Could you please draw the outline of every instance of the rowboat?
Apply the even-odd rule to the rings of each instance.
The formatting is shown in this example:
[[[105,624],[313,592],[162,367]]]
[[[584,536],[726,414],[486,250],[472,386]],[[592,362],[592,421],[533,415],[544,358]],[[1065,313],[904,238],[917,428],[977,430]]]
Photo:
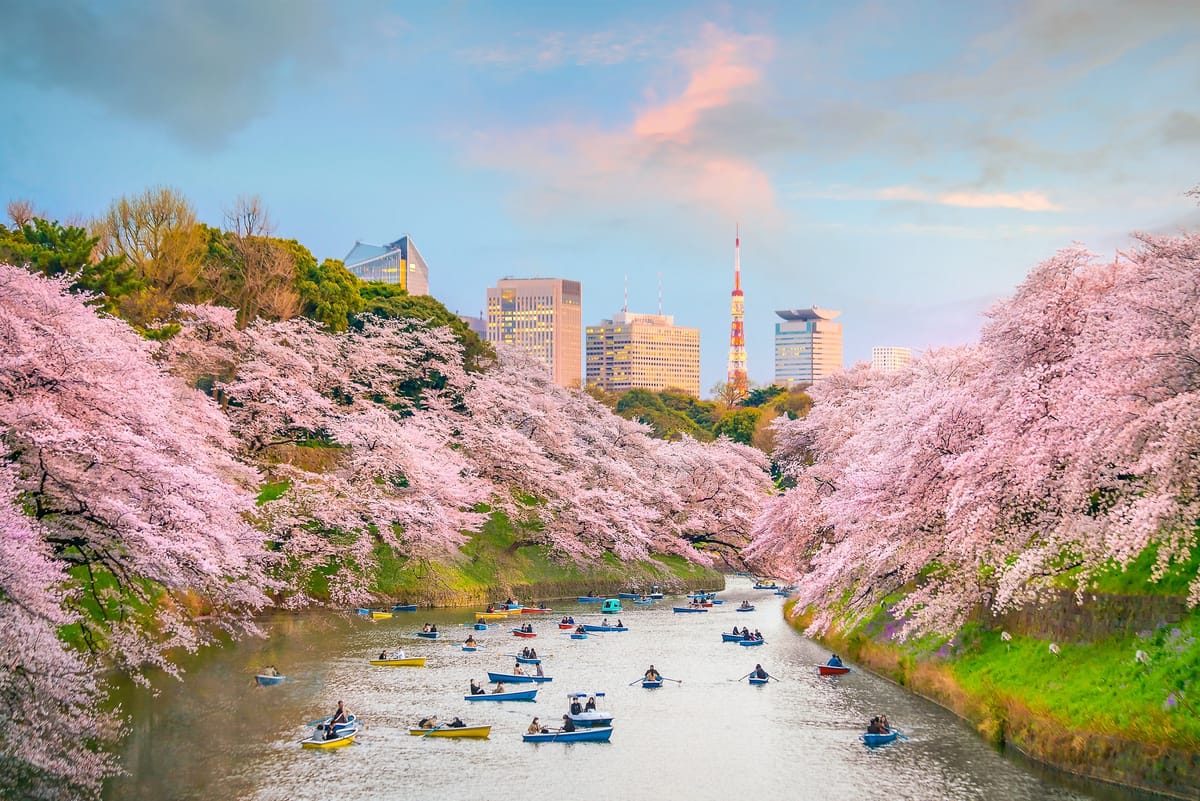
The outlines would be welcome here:
[[[517,663],[524,664],[531,664],[536,665],[541,663],[541,657],[526,657],[516,654],[503,654],[506,656],[514,658]]]
[[[387,666],[422,667],[425,665],[426,657],[407,657],[409,658],[391,659],[380,659],[370,660],[369,664],[373,666]]]
[[[510,632],[515,636],[525,638],[533,638],[537,636],[535,632],[522,631],[518,629],[514,629]]]
[[[579,596],[576,600],[580,603],[599,603],[605,600],[605,599],[601,597],[591,596]]]
[[[618,593],[617,597],[621,599],[640,599],[643,595],[640,593]]]
[[[492,620],[498,620],[506,618],[509,613],[501,611],[488,612],[478,612],[474,613],[477,619]]]
[[[279,684],[285,681],[286,677],[281,675],[263,674],[255,674],[255,680],[259,686],[271,686]]]
[[[738,645],[748,647],[760,646],[765,644],[765,640],[761,639],[744,639],[738,641]]]
[[[418,736],[460,738],[488,738],[491,729],[491,725],[479,726],[469,726],[453,727],[448,725],[438,728],[431,729],[409,728],[410,735]]]
[[[892,742],[898,737],[898,732],[892,731],[885,734],[880,734],[864,733],[861,737],[864,744],[870,747],[881,746]]]
[[[734,611],[741,612],[751,612],[755,611],[755,605],[745,606],[745,607],[740,606]]]
[[[374,611],[374,610],[370,612],[370,617],[373,619],[389,619],[393,616],[391,612],[379,611]]]
[[[536,697],[537,689],[535,689],[498,693],[489,693],[464,696],[464,700],[469,701],[533,701]]]
[[[416,636],[419,637],[429,639],[436,639],[440,636],[440,632],[432,631],[428,632],[423,631],[419,632],[416,632]]]
[[[753,589],[768,590],[775,590],[779,589],[778,585],[773,582],[768,583],[756,583],[753,587]]]
[[[603,602],[601,610],[602,613],[617,613],[622,611],[619,599],[613,598],[609,598]]]
[[[356,735],[359,731],[357,725],[347,729],[335,729],[335,738],[325,739],[325,731],[319,729],[304,740],[300,741],[303,748],[312,749],[326,749],[342,747],[352,744]]]
[[[851,669],[849,667],[841,666],[819,665],[817,667],[819,675],[826,676],[837,675],[841,675],[849,673]]]
[[[590,632],[623,632],[628,631],[628,627],[623,626],[601,625],[584,624],[585,631]]]
[[[553,611],[551,608],[543,607],[522,607],[519,611],[523,614],[528,614],[549,613]]]
[[[467,652],[474,652],[478,650],[477,646],[469,645],[462,645],[462,651]]]
[[[722,632],[721,636],[723,642],[739,642],[747,638],[740,634],[733,634]]]
[[[557,627],[561,630],[567,630],[574,629],[577,625],[573,623],[559,623]]]
[[[552,681],[552,677],[521,674],[511,674],[486,671],[490,682],[519,683],[543,683]]]
[[[646,599],[644,600],[635,600],[632,602],[636,605],[648,605],[653,603],[653,599]]]
[[[709,597],[711,598],[709,599],[713,604],[720,605],[724,603],[724,600],[713,597]]]
[[[488,627],[488,623],[476,623],[472,626],[475,630],[486,631]]]
[[[574,632],[569,635],[571,639],[580,640],[587,639],[588,635],[585,633],[580,633]]]
[[[569,742],[592,741],[608,741],[611,737],[613,729],[610,725],[605,727],[595,727],[580,729],[569,732],[550,732],[522,735],[524,742]]]
[[[694,613],[707,612],[709,609],[702,607],[673,607],[673,611],[676,613]]]
[[[767,678],[760,678],[753,676],[749,676],[749,685],[760,685],[767,684],[769,679]]]
[[[520,613],[525,608],[519,604],[501,604],[496,607],[499,611],[511,613]]]
[[[390,608],[393,613],[398,612],[412,612],[417,610],[417,604],[405,604],[403,605],[394,605]]]
[[[663,683],[663,679],[651,680],[647,679],[643,679],[640,685],[644,688],[657,688],[662,687]]]
[[[570,693],[567,697],[572,703],[577,702],[581,704],[579,712],[568,710],[568,716],[576,726],[587,727],[603,727],[612,725],[613,717],[611,713],[597,709],[586,710],[582,709],[583,699],[588,697],[589,693]],[[605,692],[596,692],[589,695],[596,698],[601,698],[605,697]]]

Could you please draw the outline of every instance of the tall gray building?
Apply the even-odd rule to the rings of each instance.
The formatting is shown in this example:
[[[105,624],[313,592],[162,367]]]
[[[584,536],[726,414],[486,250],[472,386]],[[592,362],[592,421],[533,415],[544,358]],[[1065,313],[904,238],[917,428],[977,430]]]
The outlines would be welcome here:
[[[804,309],[776,311],[782,321],[775,324],[775,384],[790,386],[797,383],[809,383],[838,371],[843,367],[842,325],[832,321],[842,312],[813,307]]]

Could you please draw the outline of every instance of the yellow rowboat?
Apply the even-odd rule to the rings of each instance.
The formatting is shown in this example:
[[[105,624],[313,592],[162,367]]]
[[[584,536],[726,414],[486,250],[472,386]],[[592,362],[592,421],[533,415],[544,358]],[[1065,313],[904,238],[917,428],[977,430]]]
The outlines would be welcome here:
[[[378,659],[370,660],[369,664],[373,666],[393,666],[422,667],[425,665],[426,657],[410,657],[412,658],[394,659]]]
[[[474,616],[478,619],[491,620],[499,620],[508,617],[510,613],[506,612],[476,612]]]
[[[441,728],[431,729],[411,728],[409,731],[410,735],[417,736],[464,738],[488,738],[490,733],[491,725],[484,726],[454,727],[445,726]]]
[[[372,611],[370,615],[372,619],[389,619],[393,617],[392,612]]]
[[[301,747],[311,749],[323,749],[336,748],[351,745],[354,741],[355,736],[358,732],[357,727],[344,735],[329,740],[321,739],[323,736],[323,732],[318,732],[311,737],[301,741]]]

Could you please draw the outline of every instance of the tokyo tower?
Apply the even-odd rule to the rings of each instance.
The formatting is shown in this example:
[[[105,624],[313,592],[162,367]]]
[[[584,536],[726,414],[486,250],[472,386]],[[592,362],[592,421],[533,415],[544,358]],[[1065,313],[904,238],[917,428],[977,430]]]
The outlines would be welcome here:
[[[731,322],[729,352],[727,372],[727,382],[730,397],[736,401],[744,400],[748,393],[747,357],[745,348],[744,327],[744,303],[743,292],[740,285],[740,227],[735,229],[735,266],[734,287],[731,297]]]

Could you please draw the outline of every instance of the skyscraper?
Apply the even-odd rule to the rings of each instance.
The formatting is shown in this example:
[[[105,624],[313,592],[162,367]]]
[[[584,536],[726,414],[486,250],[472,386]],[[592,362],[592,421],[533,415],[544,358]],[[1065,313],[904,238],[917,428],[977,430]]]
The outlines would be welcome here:
[[[731,323],[727,378],[730,396],[737,401],[746,397],[749,387],[744,331],[744,300],[740,282],[740,230],[735,230],[735,277],[734,288],[731,294]]]
[[[872,367],[876,370],[884,372],[896,372],[911,362],[912,354],[910,349],[906,347],[885,346],[887,347],[872,347]]]
[[[515,345],[544,362],[550,368],[554,383],[566,387],[580,387],[582,375],[581,364],[582,340],[581,305],[581,282],[552,278],[517,279],[505,278],[487,290],[487,338],[489,342],[502,342]]]
[[[383,246],[357,242],[344,259],[345,268],[361,280],[398,284],[411,295],[429,295],[429,275],[428,266],[409,236],[405,236]]]
[[[588,385],[595,385],[607,391],[620,392],[635,388],[641,388],[657,391],[675,388],[700,397],[700,329],[676,326],[671,315],[631,314],[624,310],[612,318],[586,329],[586,376]]]
[[[805,309],[776,311],[783,321],[775,324],[775,383],[786,386],[798,383],[810,383],[842,369],[842,324],[831,321],[842,312],[813,307]]]

